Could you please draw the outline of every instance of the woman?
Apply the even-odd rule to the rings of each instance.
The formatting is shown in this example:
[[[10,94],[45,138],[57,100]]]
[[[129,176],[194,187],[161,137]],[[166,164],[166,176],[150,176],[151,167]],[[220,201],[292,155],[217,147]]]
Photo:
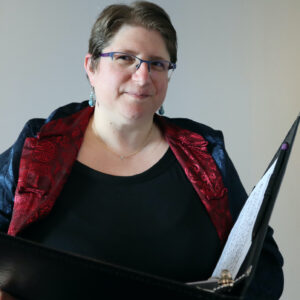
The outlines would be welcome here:
[[[28,122],[14,145],[0,156],[0,191],[1,198],[0,229],[12,235],[17,235],[40,242],[48,246],[78,253],[157,275],[185,282],[206,279],[211,275],[233,223],[247,197],[236,172],[225,150],[221,132],[187,119],[169,119],[156,114],[157,109],[161,111],[171,74],[176,67],[177,53],[176,33],[167,14],[158,6],[149,2],[136,2],[131,5],[111,5],[102,12],[93,27],[84,66],[92,89],[89,102],[73,103],[58,109],[46,120],[36,119]],[[282,258],[269,230],[256,274],[248,293],[248,299],[268,298],[278,299],[282,291]]]

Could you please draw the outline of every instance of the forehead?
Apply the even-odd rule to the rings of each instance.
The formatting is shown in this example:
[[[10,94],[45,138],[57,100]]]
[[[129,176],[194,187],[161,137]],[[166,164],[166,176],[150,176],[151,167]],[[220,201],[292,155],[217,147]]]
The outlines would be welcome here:
[[[113,51],[129,52],[136,55],[141,55],[149,57],[161,58],[170,60],[169,54],[167,50],[165,42],[159,32],[154,30],[149,30],[141,26],[123,25],[114,36],[107,47],[102,52]]]

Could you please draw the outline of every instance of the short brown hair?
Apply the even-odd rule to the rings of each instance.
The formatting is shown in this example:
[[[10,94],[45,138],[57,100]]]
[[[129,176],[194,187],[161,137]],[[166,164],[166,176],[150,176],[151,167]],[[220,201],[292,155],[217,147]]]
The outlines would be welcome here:
[[[92,56],[92,60],[91,64],[93,69],[97,66],[98,60],[102,51],[121,27],[123,25],[134,25],[143,27],[150,30],[155,30],[159,32],[164,40],[169,53],[171,62],[176,63],[177,59],[177,37],[176,32],[167,13],[159,6],[153,3],[144,1],[137,1],[130,4],[132,5],[118,4],[111,5],[105,8],[100,14],[92,28],[91,35],[89,41],[89,52]]]

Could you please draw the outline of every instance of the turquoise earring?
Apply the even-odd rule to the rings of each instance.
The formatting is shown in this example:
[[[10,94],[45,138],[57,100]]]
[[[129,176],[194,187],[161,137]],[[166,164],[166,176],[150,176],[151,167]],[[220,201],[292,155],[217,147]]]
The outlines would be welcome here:
[[[164,115],[165,111],[163,105],[159,108],[159,111],[158,111],[160,115]]]
[[[90,107],[94,107],[96,102],[95,98],[94,87],[92,87],[92,91],[91,89],[89,100],[88,103]]]

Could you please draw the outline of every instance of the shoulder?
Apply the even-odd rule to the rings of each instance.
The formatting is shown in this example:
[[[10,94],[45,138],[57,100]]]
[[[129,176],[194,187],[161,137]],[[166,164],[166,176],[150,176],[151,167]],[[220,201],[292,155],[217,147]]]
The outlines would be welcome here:
[[[58,108],[52,112],[49,116],[45,121],[45,123],[62,118],[64,118],[76,113],[82,110],[87,107],[88,107],[88,100],[81,102],[73,102]]]
[[[88,101],[84,101],[80,103],[74,102],[63,106],[56,109],[50,114],[48,118],[33,118],[26,122],[15,143],[6,151],[0,155],[0,159],[3,155],[5,157],[9,156],[9,153],[21,150],[23,147],[24,142],[27,137],[35,137],[40,130],[42,126],[51,121],[57,120],[58,119],[67,117],[78,112],[82,110],[88,106]]]
[[[56,109],[52,112],[50,114],[47,118],[33,118],[26,122],[15,144],[17,147],[20,142],[24,142],[25,138],[30,137],[35,137],[40,130],[42,126],[50,122],[51,121],[57,120],[63,118],[65,118],[82,110],[88,106],[88,100],[81,102],[73,102],[60,107]]]
[[[51,121],[57,120],[58,119],[67,117],[78,112],[82,110],[88,106],[88,100],[81,102],[73,102],[60,107],[56,109],[52,112],[50,114],[47,118],[33,118],[27,121],[24,126],[16,142],[17,145],[20,140],[22,140],[21,141],[27,137],[35,137],[37,133],[38,133],[42,126]]]
[[[207,141],[212,144],[224,145],[224,139],[222,131],[220,130],[213,129],[212,127],[206,125],[187,118],[178,118],[160,117],[162,121],[170,126],[174,126],[196,133],[200,135]]]
[[[25,139],[29,137],[36,137],[37,133],[39,132],[43,125],[52,121],[62,118],[67,117],[80,111],[88,106],[88,100],[80,103],[71,103],[58,108],[51,113],[47,119],[43,118],[33,118],[26,122],[15,143],[5,152],[2,154],[6,157],[9,156],[10,152],[14,154],[18,154],[22,150]],[[1,153],[0,157],[2,157]]]

